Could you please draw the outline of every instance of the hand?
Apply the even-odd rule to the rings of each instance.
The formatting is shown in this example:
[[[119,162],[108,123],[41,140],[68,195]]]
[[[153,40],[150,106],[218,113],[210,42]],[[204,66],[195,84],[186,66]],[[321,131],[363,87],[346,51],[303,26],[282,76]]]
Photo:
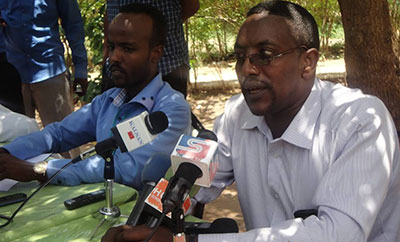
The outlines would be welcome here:
[[[23,182],[35,180],[43,181],[48,178],[45,176],[39,176],[33,172],[33,164],[29,162],[19,159],[12,155],[5,152],[0,152],[0,180],[7,178],[13,179],[19,181],[23,181]]]
[[[136,226],[122,225],[122,226],[110,228],[102,238],[101,242],[116,242],[137,241],[145,241],[152,231],[153,230],[145,225]],[[157,232],[153,236],[149,242],[164,242],[173,241],[172,232],[167,228],[162,226],[157,229]]]
[[[83,78],[75,78],[73,82],[73,90],[77,95],[81,97],[85,95],[87,91],[88,86],[88,82],[87,79]],[[76,88],[78,84],[82,87],[81,88],[82,92],[76,92]]]
[[[4,18],[1,17],[1,14],[0,16],[0,26],[2,27],[6,27],[7,25],[7,24],[4,19]]]

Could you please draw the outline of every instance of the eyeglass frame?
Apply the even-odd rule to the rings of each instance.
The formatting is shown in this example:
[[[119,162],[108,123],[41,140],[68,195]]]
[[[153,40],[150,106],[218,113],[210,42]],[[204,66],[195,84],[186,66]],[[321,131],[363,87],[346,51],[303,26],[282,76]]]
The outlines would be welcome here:
[[[303,49],[308,50],[309,48],[303,45],[302,45],[300,46],[299,46],[292,48],[286,50],[273,55],[268,55],[261,53],[257,53],[246,55],[244,56],[243,61],[240,65],[243,65],[247,57],[248,58],[249,58],[250,65],[251,64],[255,66],[262,66],[270,64],[272,61],[282,56],[290,53],[298,49]],[[260,62],[263,61],[265,62],[261,63],[256,63],[256,61],[252,60],[254,56],[270,56],[270,59],[268,60],[262,59],[261,57]],[[237,64],[239,62],[238,58],[236,57]]]

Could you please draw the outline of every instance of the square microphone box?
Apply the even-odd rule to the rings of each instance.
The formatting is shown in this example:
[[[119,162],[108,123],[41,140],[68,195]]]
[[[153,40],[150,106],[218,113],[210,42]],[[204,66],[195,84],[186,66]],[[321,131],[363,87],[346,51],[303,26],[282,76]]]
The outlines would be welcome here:
[[[214,156],[214,155],[217,150],[218,143],[212,140],[195,137],[183,134],[178,141],[171,155],[171,164],[174,175],[180,164],[184,162],[188,162],[197,165],[202,171],[203,175],[195,181],[195,184],[201,186],[206,187],[210,187],[215,174],[218,167],[218,162]]]

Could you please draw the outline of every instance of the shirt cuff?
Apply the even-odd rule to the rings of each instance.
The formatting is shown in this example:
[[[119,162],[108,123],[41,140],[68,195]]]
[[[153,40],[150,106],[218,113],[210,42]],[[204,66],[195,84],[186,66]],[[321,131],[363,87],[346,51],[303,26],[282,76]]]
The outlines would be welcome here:
[[[71,161],[70,159],[52,159],[54,160],[49,160],[48,163],[46,173],[47,171],[47,177],[49,178],[52,176],[65,165]],[[72,178],[71,177],[67,179],[67,176],[63,176],[62,172],[56,176],[50,183],[53,184],[62,185],[66,185],[71,186],[79,184]]]

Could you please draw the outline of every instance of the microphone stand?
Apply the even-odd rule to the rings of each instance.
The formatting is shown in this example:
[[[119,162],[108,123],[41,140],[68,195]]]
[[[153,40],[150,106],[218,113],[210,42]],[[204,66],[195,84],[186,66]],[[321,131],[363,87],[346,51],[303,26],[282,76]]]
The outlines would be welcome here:
[[[100,209],[99,212],[104,215],[106,216],[115,218],[120,216],[120,211],[118,207],[113,205],[113,195],[114,173],[114,165],[112,152],[109,152],[112,154],[101,155],[105,161],[104,173],[104,177],[105,181],[104,181],[106,200],[106,206]]]
[[[95,147],[96,153],[102,157],[105,161],[104,172],[104,181],[106,200],[106,205],[102,208],[98,210],[100,214],[104,215],[104,217],[100,223],[95,229],[92,234],[90,241],[94,237],[97,231],[103,224],[107,219],[112,218],[117,218],[121,215],[120,210],[118,206],[114,206],[113,201],[113,188],[115,173],[114,166],[113,153],[117,146],[113,139],[109,139],[99,143]]]
[[[176,209],[172,211],[172,218],[173,226],[172,230],[173,234],[173,241],[176,242],[186,242],[185,232],[184,217],[184,213],[182,208],[180,207],[181,208],[176,208]]]

